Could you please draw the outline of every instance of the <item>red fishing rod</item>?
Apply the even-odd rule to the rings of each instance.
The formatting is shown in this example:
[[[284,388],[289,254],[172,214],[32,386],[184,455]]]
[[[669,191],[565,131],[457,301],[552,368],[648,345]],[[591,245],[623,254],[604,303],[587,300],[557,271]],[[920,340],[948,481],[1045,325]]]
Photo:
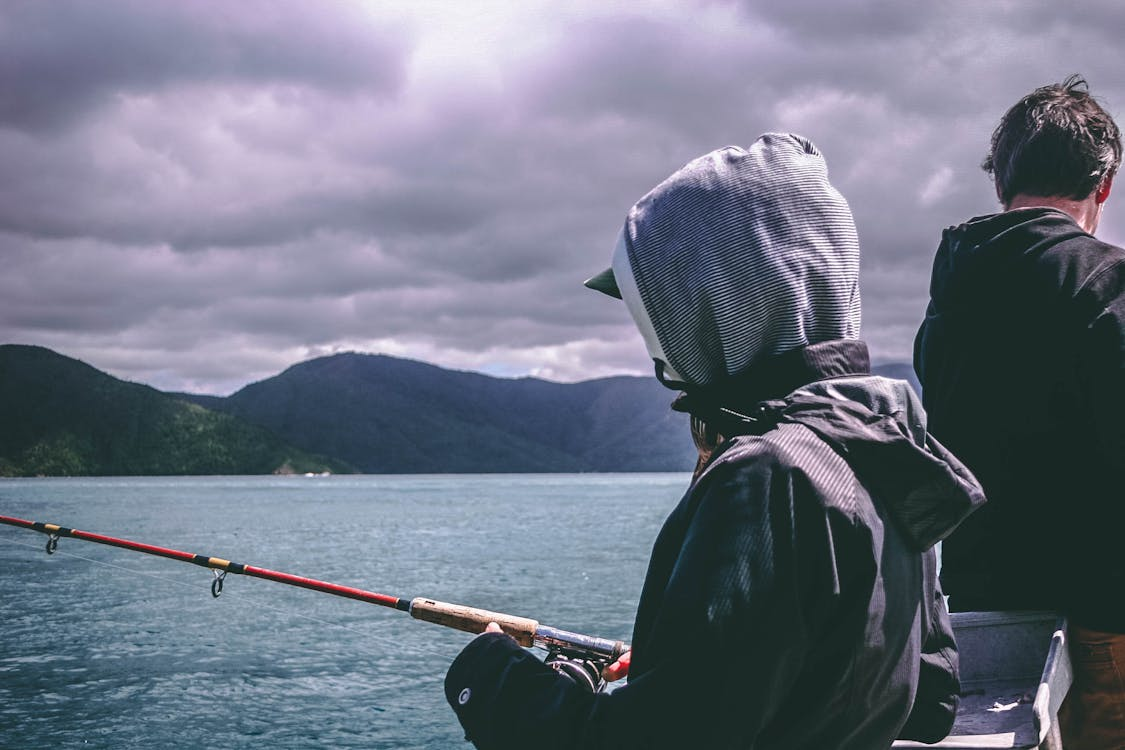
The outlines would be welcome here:
[[[212,569],[214,575],[211,585],[212,596],[218,597],[222,591],[224,578],[228,574],[245,575],[408,612],[413,618],[472,633],[482,633],[490,622],[494,622],[523,646],[544,648],[551,654],[547,659],[565,664],[569,660],[587,661],[603,667],[621,656],[629,647],[622,642],[589,636],[540,625],[536,620],[423,598],[405,599],[214,557],[206,556],[70,528],[54,524],[36,522],[0,515],[0,523],[48,534],[46,550],[49,555],[55,553],[60,538],[67,537],[180,561]]]

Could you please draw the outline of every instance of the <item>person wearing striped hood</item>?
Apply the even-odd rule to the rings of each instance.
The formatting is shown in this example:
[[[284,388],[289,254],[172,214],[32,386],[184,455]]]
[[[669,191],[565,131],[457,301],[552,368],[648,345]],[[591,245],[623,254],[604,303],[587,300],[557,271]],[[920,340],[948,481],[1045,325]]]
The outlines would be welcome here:
[[[471,741],[482,750],[525,748],[712,748],[876,750],[900,737],[935,742],[950,732],[958,700],[957,652],[937,578],[934,545],[985,499],[971,473],[926,433],[923,409],[906,383],[872,376],[860,329],[859,247],[848,203],[829,183],[824,159],[809,139],[771,132],[746,149],[727,146],[689,162],[631,208],[607,270],[586,284],[623,300],[642,334],[661,382],[681,393],[674,407],[690,413],[701,458],[690,486],[655,541],[635,620],[630,661],[609,666],[610,677],[628,671],[628,683],[608,693],[594,693],[530,655],[500,631],[480,635],[456,658],[446,677],[446,695]]]

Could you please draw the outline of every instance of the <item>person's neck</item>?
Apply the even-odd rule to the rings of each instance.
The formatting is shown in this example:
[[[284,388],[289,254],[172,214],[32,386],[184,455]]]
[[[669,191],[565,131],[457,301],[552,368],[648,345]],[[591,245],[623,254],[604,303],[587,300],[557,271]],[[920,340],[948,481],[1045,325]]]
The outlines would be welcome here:
[[[1093,234],[1098,225],[1101,213],[1102,204],[1096,202],[1092,196],[1081,200],[1077,200],[1055,196],[1038,196],[1023,194],[1017,194],[1005,207],[1005,211],[1030,208],[1052,208],[1068,214],[1086,233]]]

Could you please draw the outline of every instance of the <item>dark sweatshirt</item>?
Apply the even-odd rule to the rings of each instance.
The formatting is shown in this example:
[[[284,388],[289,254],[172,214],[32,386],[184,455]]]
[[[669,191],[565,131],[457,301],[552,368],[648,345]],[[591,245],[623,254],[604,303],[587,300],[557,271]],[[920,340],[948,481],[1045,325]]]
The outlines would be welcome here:
[[[980,480],[990,501],[943,544],[942,582],[953,610],[1057,609],[1090,628],[1125,633],[1125,251],[1091,237],[1062,211],[1036,207],[978,218],[946,231],[934,261],[930,303],[915,342],[915,361],[933,434],[962,459]]]

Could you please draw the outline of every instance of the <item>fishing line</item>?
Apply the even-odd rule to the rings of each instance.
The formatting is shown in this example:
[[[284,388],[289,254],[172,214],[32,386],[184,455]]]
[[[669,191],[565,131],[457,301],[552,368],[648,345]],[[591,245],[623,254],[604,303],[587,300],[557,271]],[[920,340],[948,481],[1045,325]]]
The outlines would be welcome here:
[[[283,608],[263,600],[263,596],[252,592],[240,592],[237,600],[241,606],[244,597],[253,600],[254,604],[278,613],[296,617],[313,622],[347,631],[366,639],[384,643],[398,649],[437,657],[446,662],[451,661],[451,655],[414,644],[402,642],[356,629],[347,625],[330,621],[308,614]],[[84,556],[59,549],[54,554],[73,558],[108,568],[199,591],[198,585],[181,580],[170,578],[146,571],[138,570],[117,564]],[[42,546],[0,537],[0,541],[42,552]],[[387,654],[374,651],[365,642],[359,647],[373,657],[384,658]]]

